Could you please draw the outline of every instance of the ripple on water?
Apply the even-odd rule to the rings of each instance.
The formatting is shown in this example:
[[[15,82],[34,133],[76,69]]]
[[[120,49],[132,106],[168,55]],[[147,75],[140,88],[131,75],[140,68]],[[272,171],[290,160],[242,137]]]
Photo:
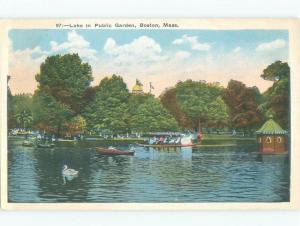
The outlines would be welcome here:
[[[56,147],[50,150],[23,147],[13,141],[9,141],[8,166],[9,184],[9,191],[8,195],[11,202],[280,202],[289,200],[289,165],[285,158],[271,157],[266,160],[260,158],[252,145],[241,147],[210,147],[194,149],[189,148],[159,151],[152,148],[135,147],[136,152],[135,156],[118,156],[112,157],[98,155],[91,147]],[[78,177],[65,182],[60,171],[64,164],[80,171]],[[119,148],[128,149],[127,145]]]

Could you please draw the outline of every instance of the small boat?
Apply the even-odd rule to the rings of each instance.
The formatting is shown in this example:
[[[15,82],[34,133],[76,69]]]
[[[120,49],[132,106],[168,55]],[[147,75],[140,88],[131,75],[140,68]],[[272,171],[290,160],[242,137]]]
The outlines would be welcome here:
[[[51,148],[55,146],[54,144],[37,144],[37,147],[42,148]]]
[[[96,149],[97,153],[104,155],[134,155],[135,152],[133,151],[129,151],[119,150],[113,147],[103,148],[105,147],[97,147]]]
[[[22,144],[22,146],[29,147],[33,147],[34,146],[33,142],[29,141],[24,141]]]

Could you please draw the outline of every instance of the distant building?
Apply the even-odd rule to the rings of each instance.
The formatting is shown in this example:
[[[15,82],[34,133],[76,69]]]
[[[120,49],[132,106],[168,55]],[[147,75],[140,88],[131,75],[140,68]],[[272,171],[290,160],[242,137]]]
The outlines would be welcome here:
[[[259,151],[264,154],[271,154],[282,153],[287,152],[287,131],[283,130],[271,117],[267,122],[265,122],[261,128],[257,131],[256,130],[258,145],[259,143]]]
[[[136,84],[133,86],[132,91],[133,94],[143,94],[144,92],[143,91],[143,87],[142,83],[138,80],[136,80]]]

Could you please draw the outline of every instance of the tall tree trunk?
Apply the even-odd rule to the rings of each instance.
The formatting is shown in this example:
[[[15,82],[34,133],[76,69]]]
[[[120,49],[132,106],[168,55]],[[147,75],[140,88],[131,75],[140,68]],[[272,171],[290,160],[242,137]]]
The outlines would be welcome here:
[[[56,135],[57,138],[60,137],[60,133],[61,127],[60,124],[57,128]]]

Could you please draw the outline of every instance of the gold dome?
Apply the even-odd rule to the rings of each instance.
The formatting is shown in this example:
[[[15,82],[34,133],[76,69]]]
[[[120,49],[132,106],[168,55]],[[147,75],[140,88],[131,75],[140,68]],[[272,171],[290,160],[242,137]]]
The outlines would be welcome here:
[[[141,82],[137,79],[136,80],[136,84],[133,86],[132,91],[133,94],[142,94],[143,92],[143,86]]]
[[[143,91],[143,89],[141,85],[137,85],[137,84],[133,86],[132,91]]]

